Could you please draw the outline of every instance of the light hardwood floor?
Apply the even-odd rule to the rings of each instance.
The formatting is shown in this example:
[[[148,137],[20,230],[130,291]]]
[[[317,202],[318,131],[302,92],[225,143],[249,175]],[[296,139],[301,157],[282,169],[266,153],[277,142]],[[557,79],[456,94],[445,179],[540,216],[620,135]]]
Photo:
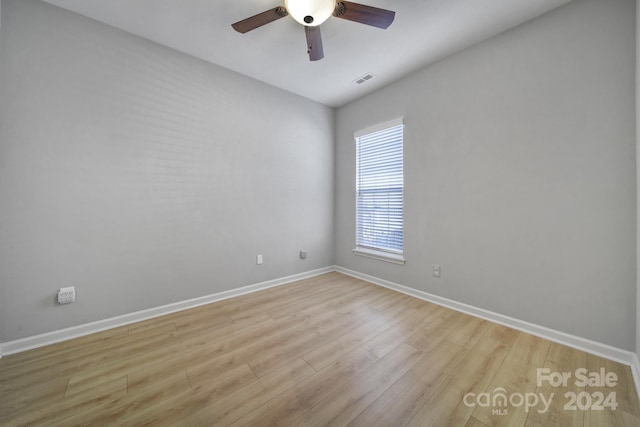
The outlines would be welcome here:
[[[14,355],[0,359],[0,425],[51,426],[103,425],[238,426],[314,426],[337,425],[372,426],[615,426],[640,425],[640,411],[630,368],[592,355],[336,273],[321,276]],[[576,386],[575,370],[581,368],[592,374],[603,371],[617,375],[616,387]],[[565,410],[571,392],[575,393],[583,407],[615,392],[617,408]],[[548,368],[550,373],[572,373],[566,387],[554,387],[547,381],[537,385],[537,368]],[[551,401],[547,411],[541,402],[527,410],[521,399],[534,403],[534,397]],[[505,407],[491,401],[502,392],[509,399]]]

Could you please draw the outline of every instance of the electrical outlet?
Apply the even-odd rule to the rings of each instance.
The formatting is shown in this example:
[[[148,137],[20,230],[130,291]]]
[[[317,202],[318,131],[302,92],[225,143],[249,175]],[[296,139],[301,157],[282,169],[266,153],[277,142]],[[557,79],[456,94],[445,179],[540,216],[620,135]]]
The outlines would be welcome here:
[[[262,254],[258,254],[256,257],[256,264],[259,265],[263,264],[263,256]]]
[[[441,269],[440,265],[433,264],[433,276],[436,277],[441,277]]]
[[[301,250],[299,255],[300,257],[300,259],[306,259],[307,255],[307,251],[305,250]]]
[[[66,287],[64,288],[60,288],[58,292],[58,303],[61,304],[66,304],[71,303],[75,301],[75,287]]]

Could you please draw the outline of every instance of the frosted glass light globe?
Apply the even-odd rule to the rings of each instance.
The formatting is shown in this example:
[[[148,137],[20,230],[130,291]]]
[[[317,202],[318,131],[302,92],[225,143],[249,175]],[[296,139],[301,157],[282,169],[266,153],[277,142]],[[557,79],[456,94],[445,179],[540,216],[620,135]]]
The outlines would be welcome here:
[[[328,19],[333,14],[337,0],[285,0],[285,7],[290,15],[299,23],[306,26],[318,26]]]

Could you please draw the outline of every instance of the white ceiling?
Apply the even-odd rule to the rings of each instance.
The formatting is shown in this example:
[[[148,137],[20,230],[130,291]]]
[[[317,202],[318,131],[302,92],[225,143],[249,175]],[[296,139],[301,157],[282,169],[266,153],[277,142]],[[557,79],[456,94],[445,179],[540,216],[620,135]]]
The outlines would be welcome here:
[[[284,0],[124,0],[44,0],[51,3],[156,42],[330,106],[337,107],[356,99],[418,69],[562,5],[571,0],[359,0],[358,3],[396,11],[395,20],[387,30],[380,29],[332,17],[321,26],[325,58],[316,62],[308,61],[304,29],[289,16],[244,34],[235,32],[230,24],[285,3]],[[376,76],[361,86],[352,82],[367,72]]]

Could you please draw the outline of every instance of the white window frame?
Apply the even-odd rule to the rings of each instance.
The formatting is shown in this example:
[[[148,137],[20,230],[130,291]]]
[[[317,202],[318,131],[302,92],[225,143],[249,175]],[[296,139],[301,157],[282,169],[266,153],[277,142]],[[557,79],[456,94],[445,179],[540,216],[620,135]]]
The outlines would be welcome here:
[[[354,254],[382,261],[389,262],[401,265],[405,265],[404,250],[404,120],[401,118],[383,123],[358,131],[354,133],[354,140],[356,144],[356,156],[360,155],[359,154],[359,138],[367,136],[399,126],[401,126],[402,140],[402,158],[403,156],[401,187],[402,215],[401,221],[402,237],[401,250],[378,247],[375,244],[369,245],[359,241],[360,231],[360,223],[359,200],[360,196],[359,191],[359,181],[360,177],[359,164],[359,159],[356,157],[356,192],[355,197],[356,219],[356,225],[355,229],[356,237],[356,245],[353,251]]]

